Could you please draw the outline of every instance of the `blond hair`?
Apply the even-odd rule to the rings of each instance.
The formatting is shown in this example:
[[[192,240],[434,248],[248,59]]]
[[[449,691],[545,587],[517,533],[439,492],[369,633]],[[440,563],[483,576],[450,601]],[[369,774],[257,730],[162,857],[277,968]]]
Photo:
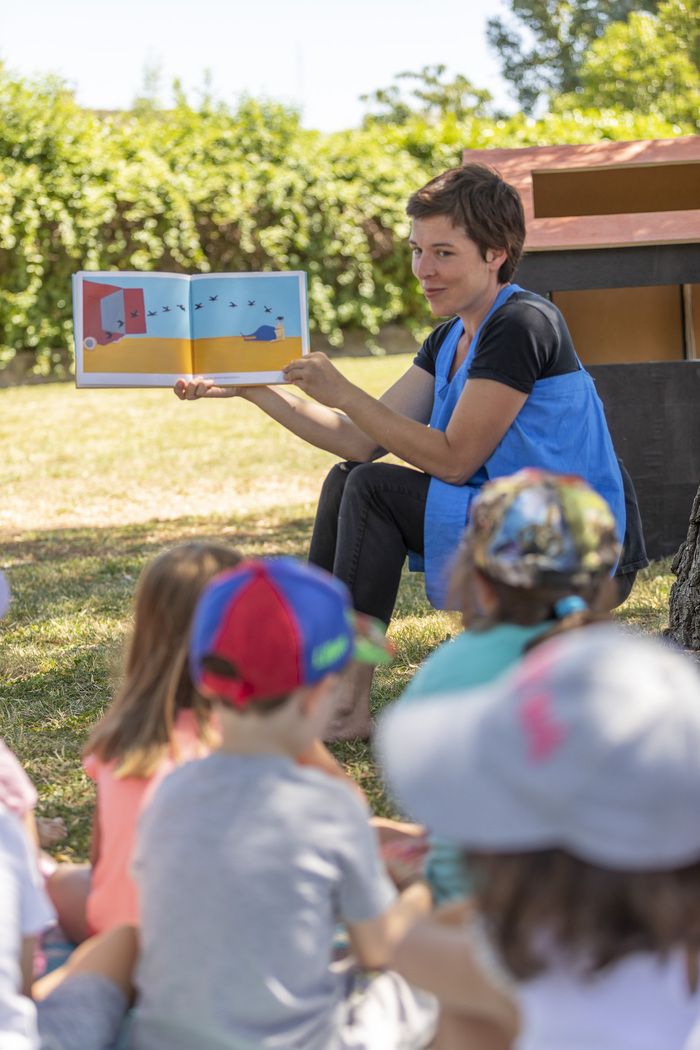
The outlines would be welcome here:
[[[165,756],[174,752],[173,730],[178,713],[186,709],[193,710],[203,745],[211,743],[210,706],[196,691],[190,677],[187,657],[190,626],[198,598],[209,581],[221,571],[235,567],[243,559],[235,549],[221,543],[187,542],[166,550],[150,562],[142,572],[136,589],[132,634],[126,648],[122,681],[107,711],[93,729],[84,751],[105,762],[114,761],[116,777],[149,777],[154,773]]]

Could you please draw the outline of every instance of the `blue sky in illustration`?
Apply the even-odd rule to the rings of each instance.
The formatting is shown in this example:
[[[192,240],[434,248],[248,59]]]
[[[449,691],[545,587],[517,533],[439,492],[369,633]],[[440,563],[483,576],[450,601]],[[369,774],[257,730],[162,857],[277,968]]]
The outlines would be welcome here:
[[[147,319],[147,335],[159,338],[210,338],[253,334],[262,325],[275,325],[278,317],[282,317],[285,335],[289,337],[301,337],[302,325],[300,302],[300,277],[291,274],[235,275],[195,277],[191,280],[183,276],[162,277],[155,274],[116,273],[101,275],[85,274],[83,279],[124,288],[143,288]]]

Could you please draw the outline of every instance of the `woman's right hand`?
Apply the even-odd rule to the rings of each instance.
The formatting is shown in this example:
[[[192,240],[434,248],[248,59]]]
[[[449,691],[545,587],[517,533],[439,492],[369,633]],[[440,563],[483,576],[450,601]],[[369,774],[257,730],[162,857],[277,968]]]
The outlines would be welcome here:
[[[241,388],[237,386],[221,386],[214,384],[213,380],[200,376],[189,379],[180,378],[175,384],[173,389],[176,396],[181,400],[195,400],[206,397],[213,398],[226,398],[238,396]]]

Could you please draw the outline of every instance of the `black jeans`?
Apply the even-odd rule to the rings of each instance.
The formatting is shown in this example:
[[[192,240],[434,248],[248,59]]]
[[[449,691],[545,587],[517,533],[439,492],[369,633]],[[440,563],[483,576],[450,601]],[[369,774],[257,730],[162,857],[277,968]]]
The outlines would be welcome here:
[[[422,554],[424,540],[423,521],[430,476],[411,468],[392,464],[343,462],[333,467],[324,482],[316,514],[308,560],[331,572],[348,585],[356,610],[377,617],[388,625],[394,608],[402,569],[408,550]],[[623,549],[615,579],[618,591],[616,605],[622,604],[632,589],[638,569],[648,564],[634,486],[621,463],[627,510],[627,527]]]
[[[378,618],[388,625],[394,608],[403,566],[408,550],[423,553],[423,521],[430,476],[408,467],[382,463],[348,463],[334,465],[324,482],[315,519],[308,560],[331,572],[348,585],[356,610]]]

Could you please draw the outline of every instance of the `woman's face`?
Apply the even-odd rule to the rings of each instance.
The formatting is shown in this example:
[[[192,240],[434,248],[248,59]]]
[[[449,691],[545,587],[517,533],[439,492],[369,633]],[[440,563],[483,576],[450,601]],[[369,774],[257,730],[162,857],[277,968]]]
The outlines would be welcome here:
[[[478,311],[485,305],[489,306],[499,286],[497,275],[506,253],[488,249],[484,260],[475,242],[468,237],[464,230],[454,226],[448,216],[437,215],[413,220],[411,236],[409,241],[413,255],[412,267],[434,315],[447,316]]]

